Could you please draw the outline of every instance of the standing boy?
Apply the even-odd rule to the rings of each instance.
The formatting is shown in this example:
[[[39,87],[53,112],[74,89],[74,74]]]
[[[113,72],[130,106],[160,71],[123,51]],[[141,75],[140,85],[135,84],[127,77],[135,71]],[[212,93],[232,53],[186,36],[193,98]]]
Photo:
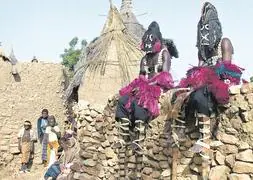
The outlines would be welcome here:
[[[21,128],[18,134],[19,145],[18,147],[21,153],[22,153],[21,162],[21,167],[20,171],[23,172],[28,172],[28,164],[31,159],[33,159],[34,149],[34,142],[36,141],[36,137],[34,131],[30,128],[32,128],[31,123],[30,121],[25,121],[24,123],[24,127]]]

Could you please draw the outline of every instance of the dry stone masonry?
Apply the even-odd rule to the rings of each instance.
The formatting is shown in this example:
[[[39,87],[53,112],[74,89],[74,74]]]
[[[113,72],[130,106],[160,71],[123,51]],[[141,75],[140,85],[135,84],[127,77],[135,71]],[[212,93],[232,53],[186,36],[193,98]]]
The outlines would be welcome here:
[[[221,107],[220,114],[216,119],[218,122],[218,127],[211,144],[212,154],[211,170],[209,176],[210,180],[249,180],[253,179],[253,155],[252,151],[253,143],[253,83],[241,86],[236,86],[231,89],[230,103],[225,107]],[[74,111],[78,116],[78,124],[79,128],[78,135],[78,139],[80,143],[80,158],[79,163],[74,165],[71,170],[75,171],[73,179],[115,180],[118,176],[119,165],[118,154],[118,150],[113,147],[114,143],[118,138],[118,133],[114,116],[117,100],[116,96],[109,99],[106,107],[93,106],[83,100],[74,106]],[[144,159],[144,168],[142,172],[143,179],[148,180],[167,180],[171,179],[172,171],[172,153],[170,132],[167,126],[167,121],[161,116],[151,122],[152,128],[148,129],[145,142]],[[198,137],[198,133],[194,126],[191,130],[189,127],[185,136],[186,140],[181,142],[177,161],[177,179],[182,180],[196,180],[200,178],[202,157],[188,150],[194,143]],[[135,157],[131,151],[129,151],[128,158],[128,168],[135,168]]]

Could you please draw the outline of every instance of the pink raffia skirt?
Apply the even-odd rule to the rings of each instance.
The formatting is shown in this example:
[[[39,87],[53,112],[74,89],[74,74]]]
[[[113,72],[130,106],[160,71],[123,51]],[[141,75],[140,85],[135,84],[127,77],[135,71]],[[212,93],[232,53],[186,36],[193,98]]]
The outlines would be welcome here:
[[[194,67],[188,70],[185,78],[182,79],[179,84],[178,87],[184,88],[189,87],[196,89],[206,86],[207,86],[210,91],[215,97],[218,103],[221,104],[227,104],[229,101],[229,87],[232,85],[236,85],[240,84],[240,80],[242,72],[243,69],[233,64],[229,63],[223,63],[218,63],[213,67]]]
[[[144,108],[145,108],[149,111],[151,116],[155,117],[159,115],[159,110],[158,101],[160,96],[162,92],[162,90],[168,90],[174,87],[174,83],[171,74],[167,72],[162,72],[150,79],[147,79],[145,76],[141,75],[133,81],[127,86],[121,89],[119,93],[120,93],[120,96],[129,96],[129,99],[127,105],[126,103],[126,108],[130,110],[130,105],[133,100],[137,100],[138,104],[139,105]]]

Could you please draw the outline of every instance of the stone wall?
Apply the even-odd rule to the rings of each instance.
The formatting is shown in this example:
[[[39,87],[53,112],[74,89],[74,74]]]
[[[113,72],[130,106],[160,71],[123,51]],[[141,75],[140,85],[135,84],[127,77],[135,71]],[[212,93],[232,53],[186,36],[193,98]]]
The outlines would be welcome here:
[[[58,122],[62,122],[65,118],[65,109],[62,98],[66,80],[63,66],[59,64],[47,63],[21,63],[17,64],[19,75],[14,77],[11,73],[11,65],[7,62],[0,61],[0,117],[0,168],[11,162],[14,157],[13,155],[18,153],[17,135],[20,128],[22,127],[25,120],[31,120],[33,128],[36,131],[37,120],[41,114],[41,110],[44,108],[48,109],[51,115],[55,115]],[[12,163],[15,164],[20,165],[20,159]],[[39,157],[40,153],[35,154]],[[35,151],[39,151],[38,147]]]
[[[238,87],[234,87],[231,91],[230,103],[223,110],[219,117],[215,118],[218,122],[218,129],[211,144],[212,156],[211,170],[209,176],[211,180],[248,180],[253,179],[253,156],[252,152],[253,142],[253,83],[242,86],[242,88]],[[75,164],[71,169],[75,172],[73,179],[90,179],[113,180],[117,178],[119,167],[117,153],[118,150],[113,148],[114,143],[117,139],[118,132],[115,125],[114,114],[116,103],[116,97],[109,99],[108,104],[104,110],[100,107],[92,106],[83,101],[74,107],[75,114],[78,114],[78,122],[79,128],[78,137],[80,144],[80,160],[79,164]],[[171,178],[172,150],[170,133],[166,125],[168,122],[161,116],[151,122],[152,129],[148,129],[147,136],[145,141],[144,160],[144,168],[142,173],[143,179],[147,180],[156,179],[162,179],[167,180]],[[183,180],[194,180],[201,179],[200,175],[202,158],[198,155],[193,153],[188,149],[194,144],[199,135],[196,129],[192,129],[188,128],[185,136],[186,140],[181,142],[177,162],[177,179]],[[135,167],[135,158],[132,151],[129,151],[128,158],[128,167]]]

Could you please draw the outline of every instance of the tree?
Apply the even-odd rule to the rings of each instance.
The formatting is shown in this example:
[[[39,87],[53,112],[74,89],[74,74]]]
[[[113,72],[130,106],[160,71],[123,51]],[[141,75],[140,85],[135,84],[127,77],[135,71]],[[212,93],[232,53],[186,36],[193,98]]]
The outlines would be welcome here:
[[[253,82],[253,75],[250,79],[250,82]]]
[[[88,44],[86,40],[82,40],[81,43],[82,46],[87,46],[87,44]]]
[[[76,37],[74,37],[69,43],[70,48],[75,48],[75,46],[76,46],[78,42],[78,38]]]
[[[78,45],[78,37],[74,37],[69,43],[69,47],[67,50],[65,47],[64,52],[64,53],[59,56],[62,58],[62,64],[67,67],[71,70],[73,71],[74,69],[74,65],[78,62],[80,54],[81,54],[81,50],[83,49],[75,47]],[[82,46],[87,44],[87,42],[86,40],[82,40],[81,43]]]

